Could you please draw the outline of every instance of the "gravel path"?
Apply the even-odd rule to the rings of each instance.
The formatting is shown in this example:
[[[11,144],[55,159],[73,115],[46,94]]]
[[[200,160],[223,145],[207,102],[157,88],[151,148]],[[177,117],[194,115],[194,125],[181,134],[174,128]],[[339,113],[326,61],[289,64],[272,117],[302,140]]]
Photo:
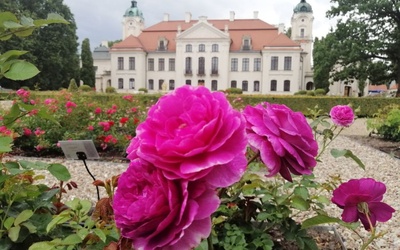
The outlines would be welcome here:
[[[388,223],[378,223],[378,231],[388,231],[382,238],[377,240],[374,249],[400,249],[400,216],[398,211],[400,210],[400,169],[400,160],[392,157],[380,151],[361,144],[344,136],[339,136],[330,146],[330,148],[349,149],[362,160],[366,167],[365,171],[358,167],[351,159],[343,158],[334,159],[329,153],[329,147],[321,158],[322,162],[314,170],[315,176],[321,180],[325,180],[331,175],[339,174],[344,182],[352,178],[370,177],[385,183],[387,187],[387,192],[384,197],[384,201],[396,209],[393,217]],[[95,187],[91,185],[92,181],[91,177],[88,175],[82,162],[77,160],[53,159],[37,159],[27,158],[32,161],[39,160],[55,162],[63,164],[69,168],[72,176],[72,180],[76,182],[79,188],[74,190],[68,191],[67,195],[68,199],[75,197],[91,199],[94,203],[96,200],[96,191]],[[128,163],[115,163],[96,161],[87,161],[87,165],[97,179],[103,180],[109,178],[122,172],[127,168]],[[365,119],[358,119],[351,127],[344,130],[342,135],[367,135],[366,124]],[[346,229],[337,229],[343,235],[347,249],[359,249],[359,236]],[[331,215],[340,216],[341,210],[332,204],[328,209]],[[47,178],[48,183],[55,183],[55,179]],[[101,188],[101,196],[105,196],[105,192]],[[361,234],[366,235],[363,228]]]

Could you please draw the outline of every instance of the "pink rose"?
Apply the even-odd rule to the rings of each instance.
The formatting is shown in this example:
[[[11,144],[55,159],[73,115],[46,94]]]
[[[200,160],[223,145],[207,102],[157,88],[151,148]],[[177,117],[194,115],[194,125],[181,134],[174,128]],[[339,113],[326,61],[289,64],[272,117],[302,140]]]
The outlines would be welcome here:
[[[102,111],[102,109],[98,107],[95,109],[95,114],[100,114]]]
[[[247,106],[244,111],[244,115],[247,121],[247,131],[249,143],[252,147],[259,151],[262,160],[269,170],[268,176],[274,176],[279,172],[287,181],[292,181],[291,173],[297,175],[310,175],[316,164],[315,158],[318,152],[318,145],[314,138],[312,131],[303,114],[299,112],[294,112],[284,105],[278,104],[263,103],[253,107]]]
[[[247,164],[245,153],[247,141],[245,135],[245,121],[242,115],[231,107],[224,94],[220,92],[212,92],[204,87],[194,87],[186,85],[160,98],[158,102],[149,109],[147,119],[137,127],[137,148],[131,147],[127,150],[128,155],[133,150],[138,150],[135,154],[163,170],[168,179],[176,179],[181,178],[191,180],[197,180],[203,178],[211,185],[218,187],[228,186],[239,180],[245,170]]]
[[[202,239],[208,237],[211,231],[211,221],[210,216],[219,207],[219,200],[214,190],[209,188],[201,182],[190,182],[186,180],[168,180],[161,170],[144,161],[138,159],[131,162],[129,168],[119,177],[118,186],[113,201],[113,206],[116,224],[120,230],[123,237],[131,239],[135,248],[144,250],[157,249],[192,249],[198,245]]]
[[[31,136],[32,135],[32,131],[28,128],[23,128],[23,132],[25,136]]]
[[[66,108],[68,109],[77,107],[77,106],[74,102],[68,101],[67,101],[65,105]]]
[[[359,179],[352,179],[345,183],[342,183],[338,188],[333,191],[333,195],[332,202],[343,209],[342,220],[346,222],[356,222],[360,219],[365,229],[370,231],[371,226],[375,226],[377,221],[384,222],[388,221],[392,216],[395,211],[392,207],[382,202],[383,195],[386,191],[386,187],[384,183],[378,182],[371,178],[363,178]],[[371,225],[368,220],[367,215],[368,213]]]
[[[354,113],[351,107],[346,105],[336,105],[338,106],[334,106],[330,111],[330,115],[332,120],[334,124],[338,126],[347,127],[351,125],[353,123],[354,119]]]

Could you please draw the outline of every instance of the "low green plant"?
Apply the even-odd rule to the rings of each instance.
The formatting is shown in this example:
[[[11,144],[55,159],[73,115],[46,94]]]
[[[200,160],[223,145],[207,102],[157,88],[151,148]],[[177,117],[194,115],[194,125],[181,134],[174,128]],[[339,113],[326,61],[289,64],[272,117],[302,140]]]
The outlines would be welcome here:
[[[146,88],[139,88],[139,91],[141,91],[145,93],[148,93],[148,89]]]
[[[78,87],[76,82],[75,79],[72,78],[70,81],[68,89],[69,92],[74,92],[78,91]]]
[[[225,90],[226,93],[231,94],[242,94],[243,92],[243,90],[239,88],[229,88]]]
[[[311,91],[307,91],[306,95],[309,96],[315,96],[315,92],[310,90]]]
[[[319,88],[321,89],[316,89],[314,92],[316,96],[326,95],[326,93],[325,89]]]
[[[385,139],[392,141],[400,141],[400,106],[396,105],[391,105],[379,110],[373,118],[367,120],[367,128],[373,133],[383,137]]]
[[[78,90],[84,92],[89,92],[93,91],[93,88],[88,85],[82,84],[84,85],[79,86]]]
[[[305,90],[301,90],[299,91],[294,93],[294,95],[306,95],[307,93],[307,91]]]
[[[116,89],[113,87],[110,86],[106,88],[105,92],[108,93],[112,93],[110,94],[115,93],[116,93]]]

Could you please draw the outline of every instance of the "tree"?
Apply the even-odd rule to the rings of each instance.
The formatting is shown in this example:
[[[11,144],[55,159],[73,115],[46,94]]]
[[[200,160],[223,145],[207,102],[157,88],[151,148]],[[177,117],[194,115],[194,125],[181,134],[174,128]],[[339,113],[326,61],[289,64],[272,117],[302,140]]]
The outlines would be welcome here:
[[[314,42],[313,56],[314,66],[314,80],[316,88],[317,89],[323,88],[327,92],[329,91],[330,79],[331,73],[337,61],[337,54],[334,48],[336,41],[333,33],[328,33],[326,37],[322,37],[321,39],[316,38]]]
[[[80,78],[83,83],[92,87],[95,87],[95,72],[93,64],[93,59],[90,47],[90,42],[88,38],[87,38],[83,40],[82,44],[81,59],[82,65],[80,73]]]
[[[3,81],[2,86],[10,88],[17,88],[21,85],[30,87],[37,86],[43,90],[55,90],[63,87],[67,87],[71,78],[79,79],[79,66],[78,45],[76,33],[76,25],[72,14],[68,6],[64,5],[62,0],[37,0],[33,1],[25,0],[6,0],[0,2],[0,10],[6,10],[17,14],[17,17],[28,16],[34,19],[45,19],[48,13],[53,12],[57,13],[70,23],[69,25],[55,24],[50,26],[45,29],[39,29],[34,31],[31,36],[25,39],[14,37],[4,42],[0,42],[0,52],[10,50],[13,48],[18,48],[22,50],[30,51],[30,53],[21,57],[31,62],[42,72],[32,79],[21,82],[9,81]]]
[[[351,76],[358,79],[362,82],[368,79],[373,80],[373,84],[384,83],[388,83],[393,80],[400,84],[400,0],[384,0],[380,1],[370,0],[361,1],[335,0],[331,0],[332,6],[330,10],[327,14],[328,17],[339,17],[336,30],[334,31],[334,35],[337,41],[336,48],[339,55],[338,61],[343,67],[343,71],[335,76],[341,78]],[[396,95],[400,97],[400,85]]]

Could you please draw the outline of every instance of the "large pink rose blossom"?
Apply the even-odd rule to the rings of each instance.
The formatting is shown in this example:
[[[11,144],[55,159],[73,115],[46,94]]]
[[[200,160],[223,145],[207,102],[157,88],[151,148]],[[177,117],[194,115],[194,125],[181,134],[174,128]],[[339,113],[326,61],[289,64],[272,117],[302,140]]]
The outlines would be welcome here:
[[[395,211],[392,207],[382,202],[383,195],[386,191],[386,187],[384,183],[378,182],[371,178],[363,178],[359,179],[352,179],[345,183],[342,183],[338,188],[333,191],[333,195],[332,202],[334,203],[343,209],[342,220],[346,222],[356,222],[360,219],[365,229],[370,231],[371,226],[366,215],[368,212],[372,226],[376,225],[377,221],[384,222],[388,221],[392,216]]]
[[[351,107],[346,105],[336,105],[338,106],[334,106],[330,111],[330,115],[332,120],[335,125],[343,127],[347,127],[351,125],[354,121],[354,113]]]
[[[150,108],[146,120],[137,127],[136,147],[131,147],[127,150],[128,154],[132,153],[163,170],[168,179],[179,179],[196,180],[204,178],[209,184],[215,187],[226,187],[239,180],[244,173],[247,163],[245,156],[247,141],[245,135],[245,121],[241,113],[233,109],[222,92],[212,92],[204,87],[194,87],[186,85],[177,89],[173,92],[160,98],[158,102]]]
[[[219,200],[214,189],[210,188],[202,182],[182,180],[170,180],[165,177],[162,171],[149,163],[139,159],[131,161],[129,168],[119,177],[118,186],[114,198],[113,203],[116,225],[120,230],[123,237],[131,239],[135,249],[151,250],[152,249],[191,249],[197,246],[201,240],[209,236],[211,229],[211,214],[219,207]]]
[[[260,152],[261,159],[266,165],[269,170],[268,176],[275,176],[278,172],[287,180],[292,181],[291,173],[297,175],[310,175],[316,164],[315,158],[318,152],[318,145],[314,138],[312,131],[303,114],[299,112],[294,112],[284,105],[278,104],[263,103],[255,106],[247,106],[244,111],[244,115],[247,121],[246,127],[249,143],[252,147]]]

